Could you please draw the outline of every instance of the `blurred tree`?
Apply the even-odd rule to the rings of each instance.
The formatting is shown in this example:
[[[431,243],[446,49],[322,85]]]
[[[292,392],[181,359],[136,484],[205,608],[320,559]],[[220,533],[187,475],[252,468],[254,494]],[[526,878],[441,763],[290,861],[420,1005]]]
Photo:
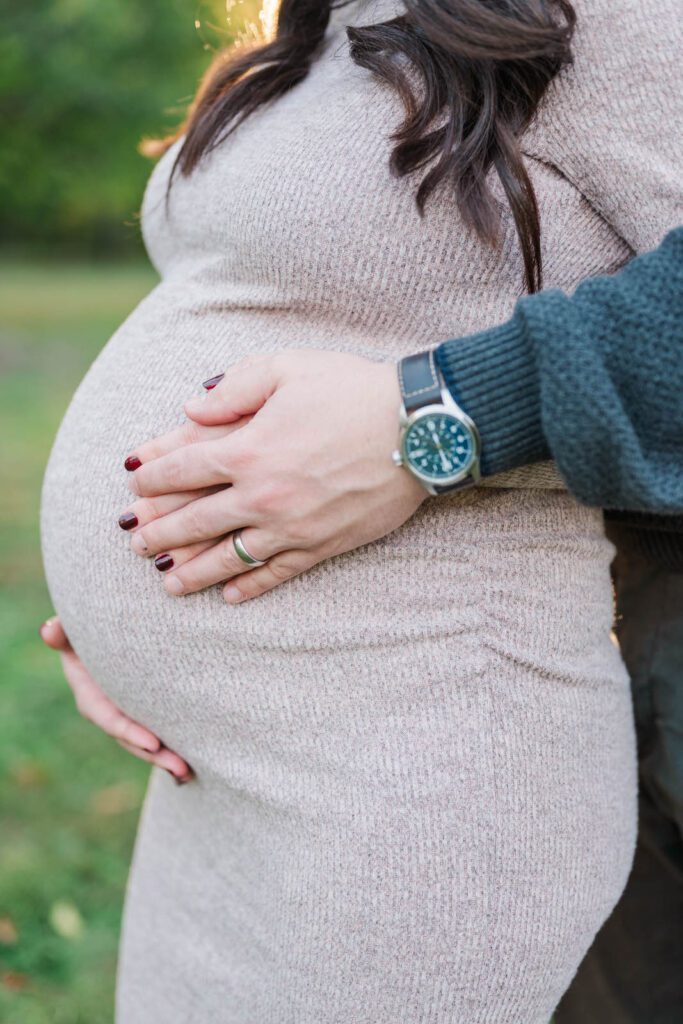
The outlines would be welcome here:
[[[25,251],[40,248],[77,254],[132,254],[140,251],[137,212],[151,163],[136,151],[142,137],[164,134],[178,123],[214,50],[228,44],[258,8],[254,0],[196,0],[27,0],[0,0],[3,29],[0,38],[0,238],[4,247]],[[229,20],[225,10],[235,9]]]

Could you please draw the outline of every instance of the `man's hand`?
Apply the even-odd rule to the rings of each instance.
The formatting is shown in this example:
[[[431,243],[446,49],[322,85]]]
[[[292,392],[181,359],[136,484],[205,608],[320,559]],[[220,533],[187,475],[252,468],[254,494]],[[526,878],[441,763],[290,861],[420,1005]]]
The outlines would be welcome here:
[[[73,650],[58,618],[51,618],[40,627],[40,636],[46,645],[59,652],[65,676],[73,693],[77,708],[80,714],[117,741],[127,751],[137,757],[166,770],[180,784],[192,779],[192,771],[185,761],[162,744],[158,737],[118,709],[97,684]]]
[[[143,463],[131,475],[130,488],[140,499],[123,514],[138,519],[130,544],[139,555],[155,557],[169,594],[187,594],[227,580],[224,595],[232,604],[261,594],[327,558],[358,547],[395,530],[413,514],[427,494],[418,481],[391,461],[398,437],[400,397],[395,365],[377,363],[357,356],[313,350],[294,350],[248,359],[229,369],[212,391],[187,403],[188,426],[138,447],[126,463]],[[236,556],[231,534],[239,528],[248,553],[268,564],[251,570]],[[212,488],[193,499],[191,492]]]

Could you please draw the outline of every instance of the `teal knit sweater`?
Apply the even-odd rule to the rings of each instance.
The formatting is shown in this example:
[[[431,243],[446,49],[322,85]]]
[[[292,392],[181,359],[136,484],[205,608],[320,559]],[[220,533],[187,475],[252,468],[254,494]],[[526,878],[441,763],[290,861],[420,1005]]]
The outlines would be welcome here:
[[[648,535],[639,541],[651,552],[683,564],[683,414],[683,227],[672,231],[656,251],[637,257],[619,274],[586,280],[570,298],[556,289],[520,299],[510,321],[491,330],[441,344],[434,353],[450,391],[478,425],[482,438],[482,474],[489,475],[553,457],[569,488],[581,502],[611,510],[607,516]]]

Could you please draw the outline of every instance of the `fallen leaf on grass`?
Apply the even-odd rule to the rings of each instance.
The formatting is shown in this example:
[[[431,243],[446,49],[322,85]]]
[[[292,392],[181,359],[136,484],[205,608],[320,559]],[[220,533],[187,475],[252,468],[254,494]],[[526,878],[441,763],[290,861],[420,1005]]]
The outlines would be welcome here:
[[[11,774],[18,787],[27,790],[43,787],[49,780],[49,774],[44,765],[36,761],[25,761],[19,764],[15,764],[11,769]]]
[[[107,787],[93,794],[91,801],[92,809],[98,814],[105,816],[115,815],[136,809],[139,805],[141,795],[137,786],[131,782],[122,782]]]
[[[10,917],[0,917],[0,944],[7,946],[14,945],[18,940],[18,932],[14,923]]]
[[[78,908],[72,903],[68,901],[57,901],[52,905],[49,915],[49,920],[53,929],[60,937],[71,940],[79,939],[84,931],[84,923]]]
[[[11,991],[19,991],[24,989],[28,986],[29,980],[27,976],[14,971],[5,971],[0,974],[0,982],[3,987]]]

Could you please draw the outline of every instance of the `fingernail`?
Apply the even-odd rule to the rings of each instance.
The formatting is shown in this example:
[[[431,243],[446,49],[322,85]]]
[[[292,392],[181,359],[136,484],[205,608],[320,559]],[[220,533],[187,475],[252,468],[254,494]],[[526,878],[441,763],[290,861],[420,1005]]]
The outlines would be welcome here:
[[[225,587],[224,595],[226,600],[232,603],[237,603],[245,598],[244,596],[237,586],[230,584]]]
[[[180,579],[176,576],[170,576],[165,581],[165,586],[168,593],[175,596],[181,596],[184,592],[184,587]]]
[[[216,387],[221,381],[226,374],[222,373],[217,375],[210,378],[202,383],[202,387],[209,391]]]
[[[133,529],[138,525],[138,517],[132,511],[119,516],[118,523],[120,528],[126,531]]]
[[[168,553],[157,555],[154,561],[155,567],[161,572],[165,572],[172,568],[174,564],[174,560]]]
[[[191,774],[180,777],[176,776],[172,770],[168,769],[164,769],[170,776],[176,785],[180,786],[185,784],[191,780],[192,776]]]
[[[124,463],[124,467],[128,472],[132,472],[140,468],[142,464],[139,458],[135,455],[131,455],[125,459]]]

